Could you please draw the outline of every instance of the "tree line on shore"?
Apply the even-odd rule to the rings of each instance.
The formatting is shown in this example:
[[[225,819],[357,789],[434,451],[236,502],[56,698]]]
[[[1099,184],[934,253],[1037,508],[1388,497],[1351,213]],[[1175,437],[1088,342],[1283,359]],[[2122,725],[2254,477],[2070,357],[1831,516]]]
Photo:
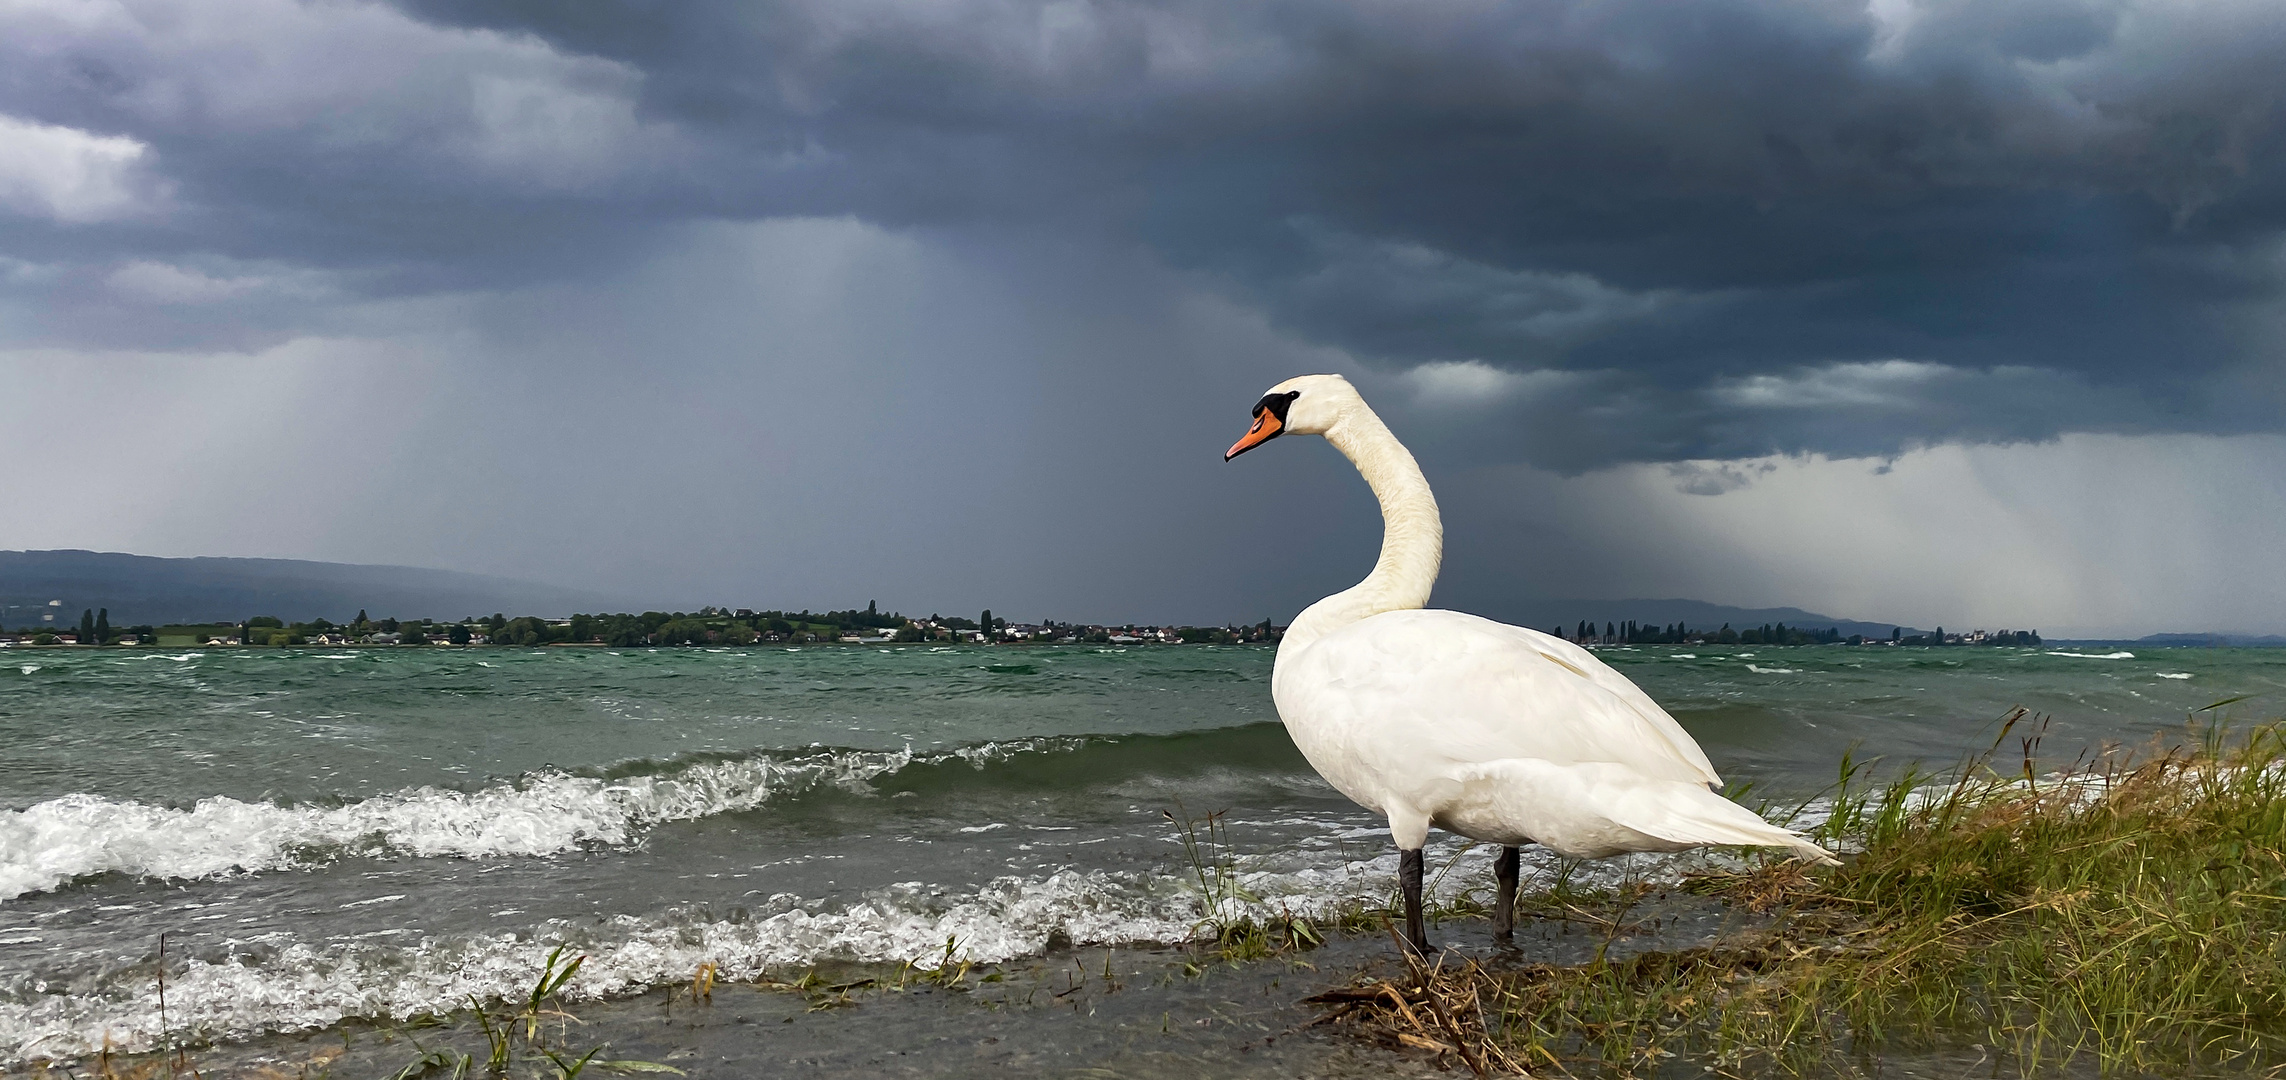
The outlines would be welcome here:
[[[61,643],[67,634],[71,637],[72,643],[104,645],[127,644],[148,644],[155,640],[158,628],[147,624],[115,628],[110,622],[107,608],[84,609],[76,632],[68,630],[59,633],[55,628],[45,626],[24,628],[19,633],[33,644],[50,645]]]
[[[770,643],[823,643],[856,639],[869,642],[1140,643],[1233,644],[1276,640],[1277,631],[1268,620],[1250,626],[1160,627],[1085,625],[1051,620],[1040,624],[1014,624],[986,609],[976,619],[933,614],[924,618],[881,612],[875,602],[863,608],[820,612],[705,607],[695,612],[574,614],[568,620],[498,614],[450,620],[371,618],[365,610],[344,624],[321,618],[292,623],[266,614],[235,623],[133,627],[115,634],[109,626],[107,609],[89,612],[78,634],[26,629],[32,644],[134,644],[286,646],[355,644],[546,646],[550,645],[653,646],[749,646]]]
[[[1726,622],[1718,630],[1692,629],[1680,622],[1659,626],[1632,622],[1605,622],[1599,634],[1595,622],[1584,619],[1570,628],[1558,627],[1551,631],[1556,636],[1584,644],[1784,645],[1789,646],[1832,644],[1864,645],[1873,644],[1928,646],[1958,646],[1969,645],[2038,647],[2043,643],[2037,631],[2006,630],[1947,635],[1941,626],[1927,633],[1906,634],[1902,628],[1893,628],[1888,638],[1870,638],[1862,634],[1843,635],[1835,628],[1810,629],[1775,623],[1735,630]]]
[[[565,620],[499,614],[456,621],[372,619],[362,610],[349,624],[320,619],[290,623],[273,616],[256,616],[234,625],[112,627],[105,607],[84,611],[74,641],[80,644],[155,644],[165,637],[261,646],[322,644],[597,645],[621,647],[833,642],[851,638],[902,643],[979,641],[1001,643],[1041,642],[1230,644],[1277,641],[1281,629],[1267,620],[1251,626],[1117,626],[1067,623],[1013,624],[985,609],[976,620],[935,614],[922,618],[882,612],[870,601],[866,608],[824,612],[704,608],[695,613],[650,611],[639,614],[576,614]],[[1632,621],[1596,623],[1585,620],[1551,633],[1582,644],[1775,645],[1876,644],[1931,646],[1981,645],[2035,647],[2043,643],[2036,630],[1947,635],[1943,629],[1909,635],[1895,627],[1886,639],[1774,623],[1744,628],[1692,629],[1680,622],[1657,626]],[[26,629],[34,645],[58,644],[62,638],[50,629]]]

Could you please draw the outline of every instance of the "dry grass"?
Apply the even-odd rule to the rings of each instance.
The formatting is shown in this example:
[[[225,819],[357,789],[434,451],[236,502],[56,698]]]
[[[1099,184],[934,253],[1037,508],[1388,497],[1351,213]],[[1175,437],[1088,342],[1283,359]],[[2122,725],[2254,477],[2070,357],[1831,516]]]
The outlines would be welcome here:
[[[1688,887],[1777,917],[1770,927],[1705,947],[1598,958],[1584,965],[1490,969],[1474,964],[1412,971],[1410,986],[1372,985],[1325,998],[1336,1018],[1382,1037],[1426,1041],[1480,1073],[1539,1071],[1636,1076],[1684,1062],[1725,1074],[1861,1072],[1875,1053],[1987,1047],[2001,1071],[2029,1075],[2073,1067],[2115,1074],[2152,1071],[2250,1074],[2286,1069],[2286,733],[2269,725],[2133,754],[2114,751],[2047,776],[2032,767],[2038,736],[2021,737],[2022,758],[2002,770],[1987,753],[1940,783],[1913,772],[1865,789],[1862,769],[1848,768],[1821,839],[1859,851],[1842,869],[1806,872],[1796,863],[1766,862],[1746,872],[1697,878]]]
[[[1444,1064],[1464,1066],[1479,1075],[1525,1072],[1486,1017],[1484,986],[1498,978],[1470,959],[1448,970],[1447,957],[1426,961],[1407,949],[1390,924],[1390,936],[1407,965],[1406,976],[1332,990],[1304,1000],[1329,1010],[1315,1024],[1355,1023],[1364,1036],[1393,1048],[1429,1051]]]

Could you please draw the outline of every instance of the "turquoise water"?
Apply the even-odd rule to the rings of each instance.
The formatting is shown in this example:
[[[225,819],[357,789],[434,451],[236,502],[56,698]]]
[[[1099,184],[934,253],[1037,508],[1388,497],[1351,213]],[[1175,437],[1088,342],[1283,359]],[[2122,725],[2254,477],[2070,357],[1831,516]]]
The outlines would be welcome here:
[[[1392,859],[1379,824],[1319,783],[1286,740],[1268,697],[1271,651],[1254,647],[842,647],[789,650],[426,649],[0,652],[0,1062],[69,1053],[112,1040],[130,1046],[157,1031],[152,978],[158,935],[168,934],[172,1025],[226,1038],[363,1016],[405,1016],[525,985],[543,945],[568,940],[589,954],[587,993],[623,993],[715,962],[732,976],[833,958],[930,961],[947,946],[978,960],[1029,955],[1058,935],[1084,943],[1186,939],[1199,920],[1170,818],[1224,810],[1251,892],[1297,911],[1385,893]],[[2043,752],[2061,759],[2105,740],[2141,741],[2221,698],[2250,698],[2204,715],[2275,716],[2286,684],[2286,651],[1612,647],[1600,653],[1678,716],[1730,781],[1807,797],[1827,782],[1844,752],[1943,764],[1991,743],[1996,718],[2018,704],[2051,716]]]

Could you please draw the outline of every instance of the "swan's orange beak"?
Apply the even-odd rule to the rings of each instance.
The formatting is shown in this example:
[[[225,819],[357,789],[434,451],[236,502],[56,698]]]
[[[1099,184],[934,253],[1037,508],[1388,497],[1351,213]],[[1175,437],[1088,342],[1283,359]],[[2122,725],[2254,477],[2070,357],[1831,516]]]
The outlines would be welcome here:
[[[1283,423],[1271,409],[1258,407],[1254,424],[1243,437],[1231,446],[1225,456],[1226,462],[1276,436],[1283,430]]]

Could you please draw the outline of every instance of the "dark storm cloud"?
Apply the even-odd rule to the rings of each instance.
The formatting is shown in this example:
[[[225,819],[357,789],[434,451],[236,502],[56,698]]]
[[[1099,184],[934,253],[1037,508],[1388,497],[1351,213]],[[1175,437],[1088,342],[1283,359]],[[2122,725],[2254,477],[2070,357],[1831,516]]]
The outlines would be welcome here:
[[[1340,349],[1440,439],[1560,468],[1805,451],[1873,455],[1934,441],[2038,439],[2066,431],[2239,430],[2276,426],[2277,366],[2286,210],[2286,24],[2269,4],[1616,2],[1276,3],[455,3],[186,6],[148,0],[114,6],[60,2],[18,8],[0,42],[0,114],[142,146],[80,149],[111,186],[52,190],[5,221],[20,340],[107,346],[243,348],[374,317],[372,303],[607,274],[646,255],[674,220],[848,214],[894,227],[1057,231],[1117,250],[1137,245],[1305,340]]]

